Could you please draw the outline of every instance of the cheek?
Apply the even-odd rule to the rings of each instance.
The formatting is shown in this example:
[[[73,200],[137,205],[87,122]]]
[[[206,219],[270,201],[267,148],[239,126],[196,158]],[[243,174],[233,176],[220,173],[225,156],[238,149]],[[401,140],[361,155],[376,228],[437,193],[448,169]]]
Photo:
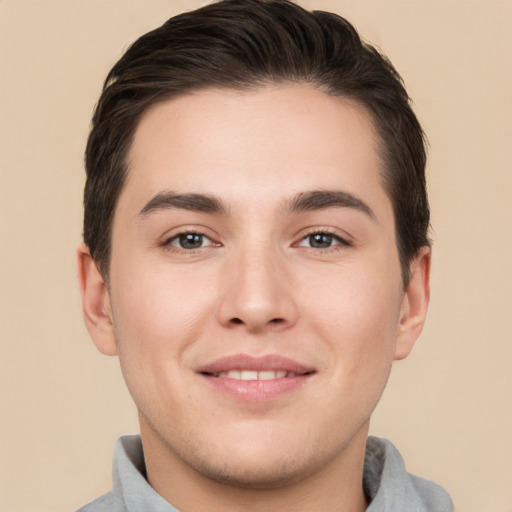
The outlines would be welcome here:
[[[207,323],[213,315],[211,294],[199,283],[190,281],[182,276],[153,268],[152,271],[124,274],[134,276],[128,283],[112,280],[112,305],[115,335],[122,370],[132,395],[135,391],[130,385],[152,388],[159,386],[158,381],[168,381],[172,383],[178,374],[177,369],[187,362],[187,355]],[[160,376],[157,382],[156,376]]]
[[[113,282],[113,295],[114,321],[118,320],[118,325],[122,327],[123,332],[118,331],[121,338],[130,338],[139,337],[138,341],[148,345],[156,346],[160,343],[168,343],[188,337],[204,320],[204,316],[211,307],[211,292],[213,288],[203,279],[199,279],[190,273],[172,271],[155,267],[141,271],[140,266],[137,271],[128,272],[124,274],[132,276],[129,283]]]
[[[324,292],[316,294],[308,300],[311,312],[310,319],[314,324],[312,328],[325,340],[331,353],[332,370],[339,373],[337,378],[344,381],[359,382],[363,385],[377,381],[381,382],[386,380],[391,367],[396,339],[399,314],[400,292],[395,280],[387,278],[385,273],[351,272],[330,279],[329,287],[324,288]]]

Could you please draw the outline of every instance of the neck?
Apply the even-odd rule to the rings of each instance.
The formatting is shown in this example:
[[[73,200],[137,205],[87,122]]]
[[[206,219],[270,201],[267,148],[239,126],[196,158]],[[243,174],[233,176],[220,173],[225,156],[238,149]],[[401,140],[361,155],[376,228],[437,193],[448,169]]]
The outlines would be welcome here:
[[[362,485],[364,465],[364,458],[368,428],[367,424],[338,455],[312,474],[298,476],[292,480],[271,486],[260,486],[256,488],[217,481],[195,469],[166,445],[147,423],[141,420],[141,430],[148,481],[157,493],[182,512],[193,512],[199,510],[206,512],[266,512],[270,510],[278,510],[282,512],[317,512],[321,510],[325,512],[365,512],[367,504]]]

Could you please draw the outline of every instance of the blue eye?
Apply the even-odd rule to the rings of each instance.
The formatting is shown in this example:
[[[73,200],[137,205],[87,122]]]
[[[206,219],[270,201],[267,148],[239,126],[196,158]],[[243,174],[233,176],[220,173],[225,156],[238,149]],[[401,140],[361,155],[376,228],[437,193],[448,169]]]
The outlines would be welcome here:
[[[196,233],[182,233],[178,235],[169,240],[168,244],[175,247],[186,250],[192,250],[201,248],[212,245],[212,242],[209,238],[202,234]]]
[[[315,249],[327,249],[338,246],[343,245],[349,245],[349,243],[339,237],[329,233],[325,232],[319,232],[317,233],[313,233],[306,236],[300,241],[299,246],[308,247]]]

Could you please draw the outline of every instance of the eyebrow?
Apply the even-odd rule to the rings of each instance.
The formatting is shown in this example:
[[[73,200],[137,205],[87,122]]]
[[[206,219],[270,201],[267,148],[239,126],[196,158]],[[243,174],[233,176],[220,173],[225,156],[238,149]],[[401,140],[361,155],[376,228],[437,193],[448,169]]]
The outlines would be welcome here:
[[[376,221],[376,216],[372,210],[365,202],[349,192],[333,190],[318,191],[313,191],[300,193],[293,198],[287,209],[292,213],[296,213],[327,209],[332,208],[349,208],[357,210],[365,214]]]
[[[369,206],[363,201],[349,192],[333,190],[320,190],[299,193],[290,200],[285,203],[285,210],[291,213],[300,213],[333,208],[349,208],[357,210],[375,220],[376,216]],[[145,205],[139,213],[139,217],[145,218],[152,213],[169,209],[181,209],[203,213],[226,215],[228,210],[220,200],[213,195],[194,193],[182,194],[166,191],[156,195]]]
[[[171,192],[162,192],[153,197],[142,209],[139,214],[140,217],[146,217],[151,213],[163,210],[172,209],[183,209],[197,212],[215,214],[226,214],[227,210],[219,199],[211,195],[194,193],[186,194],[179,194]]]

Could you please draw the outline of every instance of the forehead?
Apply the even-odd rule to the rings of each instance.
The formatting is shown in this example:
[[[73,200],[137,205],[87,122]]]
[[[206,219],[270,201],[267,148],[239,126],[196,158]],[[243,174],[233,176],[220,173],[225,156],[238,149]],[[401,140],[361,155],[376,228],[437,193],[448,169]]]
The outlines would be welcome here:
[[[242,207],[246,197],[257,198],[260,203],[270,203],[306,190],[340,189],[356,195],[385,195],[381,177],[381,161],[377,149],[377,136],[371,118],[364,108],[353,101],[332,97],[310,87],[295,85],[291,86],[271,86],[249,91],[219,90],[206,90],[182,96],[154,105],[142,116],[135,133],[128,160],[128,178],[126,188],[121,194],[120,203],[129,199],[135,208],[162,191],[169,190],[179,193],[207,193],[217,195]]]

